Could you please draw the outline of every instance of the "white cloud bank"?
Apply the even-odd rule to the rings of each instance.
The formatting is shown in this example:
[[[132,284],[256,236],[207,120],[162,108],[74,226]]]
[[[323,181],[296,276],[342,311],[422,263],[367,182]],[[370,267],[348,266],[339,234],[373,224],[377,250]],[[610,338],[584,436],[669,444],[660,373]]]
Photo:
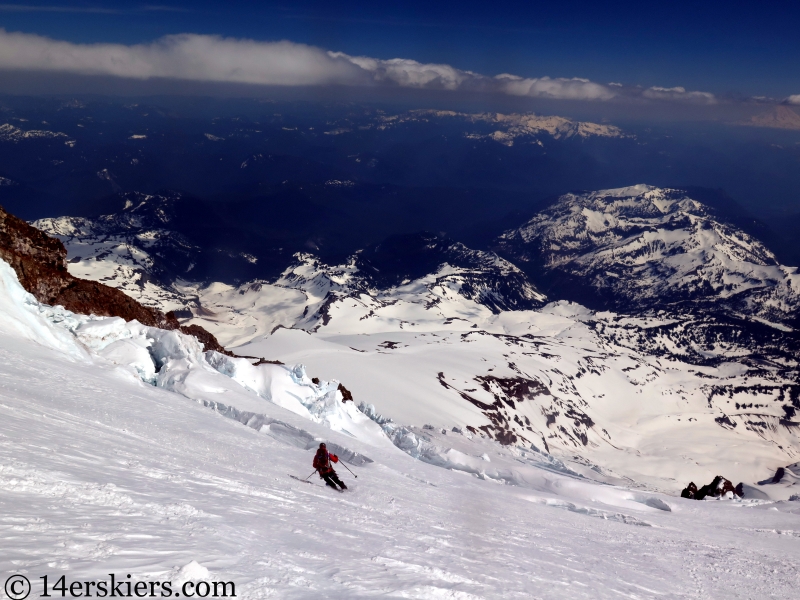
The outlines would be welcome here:
[[[708,92],[688,91],[682,87],[665,88],[663,87],[650,87],[642,92],[643,97],[651,99],[687,102],[701,104],[712,104],[716,103],[716,99],[714,95]]]
[[[798,105],[800,105],[800,94],[796,94],[798,95],[793,95],[789,96],[786,100],[789,104]]]
[[[92,75],[107,75],[137,79],[164,78],[204,81],[283,85],[311,85],[336,83],[353,84],[369,82],[362,70],[348,60],[334,58],[321,49],[285,41],[277,42],[261,42],[202,35],[186,34],[166,36],[152,43],[127,46],[119,44],[77,44],[54,40],[33,34],[11,33],[0,29],[0,68],[5,69],[65,72]]]
[[[586,79],[578,78],[569,79],[544,77],[540,78],[523,78],[508,74],[502,74],[495,77],[496,81],[500,82],[502,91],[511,95],[541,97],[548,97],[581,100],[609,100],[617,96],[618,92],[613,89],[613,85],[609,84],[608,86],[592,82]]]
[[[491,77],[441,64],[425,64],[409,59],[384,60],[360,56],[356,57],[288,41],[268,42],[192,34],[169,35],[148,44],[127,45],[117,44],[76,44],[31,34],[7,32],[0,28],[0,70],[44,71],[141,79],[162,78],[200,81],[293,86],[340,84],[357,86],[372,85],[392,85],[411,88],[484,91],[539,98],[605,101],[623,97],[638,97],[653,100],[690,102],[708,104],[717,101],[711,93],[687,91],[683,88],[633,88],[612,84],[606,85],[579,78],[522,78],[508,73]]]

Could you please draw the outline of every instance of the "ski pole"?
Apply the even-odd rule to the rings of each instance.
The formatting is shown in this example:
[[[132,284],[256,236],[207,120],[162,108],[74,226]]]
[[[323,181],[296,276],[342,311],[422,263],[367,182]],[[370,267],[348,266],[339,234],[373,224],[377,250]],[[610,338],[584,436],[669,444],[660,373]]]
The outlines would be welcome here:
[[[311,477],[315,472],[316,474],[316,470],[314,471],[304,479],[307,481],[307,479]]]
[[[356,479],[358,476],[350,470],[344,462],[340,459],[341,464],[352,474],[353,474]]]

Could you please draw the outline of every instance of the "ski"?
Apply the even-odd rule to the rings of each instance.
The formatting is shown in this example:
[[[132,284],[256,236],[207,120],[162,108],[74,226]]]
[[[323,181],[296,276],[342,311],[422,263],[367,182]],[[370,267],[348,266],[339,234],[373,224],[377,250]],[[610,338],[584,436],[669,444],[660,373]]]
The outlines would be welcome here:
[[[315,485],[318,485],[311,481],[305,480],[293,475],[289,474],[288,476],[291,478],[301,482],[317,486]],[[332,488],[334,489],[340,493],[344,493],[344,490],[336,488]],[[322,487],[331,487],[326,485],[325,485]]]
[[[296,476],[289,474],[289,477],[299,481],[305,483],[312,485],[315,485],[315,483],[306,479],[302,479]]]

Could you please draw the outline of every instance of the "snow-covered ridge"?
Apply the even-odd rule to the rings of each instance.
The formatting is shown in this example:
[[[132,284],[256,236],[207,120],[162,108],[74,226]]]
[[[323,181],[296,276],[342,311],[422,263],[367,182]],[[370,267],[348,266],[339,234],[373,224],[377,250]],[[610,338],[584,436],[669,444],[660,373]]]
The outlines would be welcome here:
[[[567,194],[519,228],[502,234],[498,242],[508,255],[546,274],[567,273],[577,286],[588,286],[609,300],[614,307],[623,310],[657,309],[688,302],[781,323],[794,320],[800,303],[800,274],[796,268],[779,264],[773,253],[762,243],[735,226],[718,219],[714,210],[680,190],[639,185],[631,187],[578,194]]]
[[[43,218],[31,224],[49,235],[60,239],[67,249],[70,273],[76,277],[98,281],[121,290],[146,306],[162,309],[166,311],[185,309],[187,300],[172,288],[171,283],[192,270],[198,249],[169,228],[175,197],[130,193],[121,212],[91,219],[79,217]]]
[[[23,130],[8,123],[0,125],[0,142],[11,142],[16,143],[23,140],[42,139],[64,139],[64,143],[71,147],[76,144],[75,140],[71,139],[64,133],[45,130]]]
[[[421,305],[439,315],[439,306],[445,296],[463,297],[491,311],[533,308],[547,301],[518,267],[490,252],[472,250],[461,244],[427,234],[402,237],[353,256],[341,265],[329,265],[310,254],[299,254],[275,281],[253,281],[237,286],[214,282],[192,281],[192,272],[200,250],[169,229],[172,198],[132,194],[122,212],[93,219],[62,217],[37,220],[33,225],[63,242],[68,251],[69,271],[76,277],[95,280],[120,289],[143,304],[167,312],[175,310],[180,318],[207,321],[223,338],[223,343],[242,343],[258,335],[269,334],[276,326],[313,328],[326,320],[327,307],[337,299],[346,297],[361,298],[376,305],[390,305],[399,301]],[[420,261],[431,268],[430,272],[419,272]],[[413,252],[414,259],[409,259],[403,252]]]

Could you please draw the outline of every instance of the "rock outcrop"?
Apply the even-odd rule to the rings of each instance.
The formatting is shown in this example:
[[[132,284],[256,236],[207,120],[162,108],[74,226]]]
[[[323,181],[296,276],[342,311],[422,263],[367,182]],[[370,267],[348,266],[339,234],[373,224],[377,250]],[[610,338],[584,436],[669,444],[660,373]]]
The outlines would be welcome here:
[[[0,207],[0,258],[8,263],[15,271],[22,286],[41,303],[62,306],[73,313],[120,317],[128,321],[135,320],[147,326],[170,330],[178,329],[187,334],[197,337],[207,350],[211,349],[228,354],[211,333],[196,325],[183,328],[172,313],[165,314],[153,308],[146,307],[117,289],[109,287],[99,282],[76,278],[67,271],[67,252],[61,241],[51,237]]]
[[[696,499],[696,497],[698,490],[697,486],[694,482],[690,482],[687,487],[682,490],[681,495],[682,498],[692,499]]]
[[[743,497],[743,486],[741,483],[735,487],[730,480],[718,475],[712,482],[699,488],[692,481],[681,493],[681,497],[691,499],[702,500],[708,497],[712,497],[717,498],[724,497],[730,493],[732,498],[732,496]]]

